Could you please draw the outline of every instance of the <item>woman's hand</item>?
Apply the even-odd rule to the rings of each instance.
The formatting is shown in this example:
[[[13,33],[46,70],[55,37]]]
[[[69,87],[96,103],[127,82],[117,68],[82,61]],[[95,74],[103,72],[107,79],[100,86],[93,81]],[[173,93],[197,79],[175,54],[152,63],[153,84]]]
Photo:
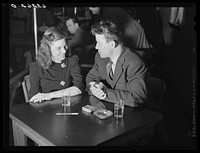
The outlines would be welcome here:
[[[31,102],[35,102],[33,103],[37,102],[41,103],[42,101],[47,100],[51,100],[52,98],[51,99],[51,94],[49,93],[38,93],[32,97],[29,101]]]

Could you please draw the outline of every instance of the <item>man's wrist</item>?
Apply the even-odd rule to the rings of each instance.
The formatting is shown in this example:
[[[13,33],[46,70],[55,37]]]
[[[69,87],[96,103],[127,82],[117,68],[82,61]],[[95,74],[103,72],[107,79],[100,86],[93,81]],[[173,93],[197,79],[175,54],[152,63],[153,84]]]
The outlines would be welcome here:
[[[107,96],[106,92],[104,92],[103,99],[104,100],[105,100]]]
[[[104,100],[108,97],[107,90],[108,89],[105,85],[102,89],[104,93],[105,97]]]

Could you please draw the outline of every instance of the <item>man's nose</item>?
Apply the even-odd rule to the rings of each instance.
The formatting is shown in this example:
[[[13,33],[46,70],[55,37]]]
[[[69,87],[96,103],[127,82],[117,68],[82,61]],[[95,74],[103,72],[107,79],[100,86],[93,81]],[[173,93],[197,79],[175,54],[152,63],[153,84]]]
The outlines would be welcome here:
[[[62,49],[63,54],[64,53],[66,53],[66,48],[64,46]]]

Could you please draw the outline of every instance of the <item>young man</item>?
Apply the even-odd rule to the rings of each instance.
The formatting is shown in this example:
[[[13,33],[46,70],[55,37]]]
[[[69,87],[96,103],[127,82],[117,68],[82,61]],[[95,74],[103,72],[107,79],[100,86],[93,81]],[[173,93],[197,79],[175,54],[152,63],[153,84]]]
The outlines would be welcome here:
[[[83,55],[87,54],[86,47],[87,45],[91,45],[94,41],[93,36],[88,32],[84,30],[79,26],[79,22],[77,18],[78,17],[70,16],[66,21],[66,25],[68,29],[68,30],[72,35],[73,36],[66,38],[68,39],[67,43],[70,50],[73,55],[75,54],[78,55],[80,60],[85,60],[82,58],[86,56]]]
[[[117,26],[110,21],[101,21],[92,27],[92,34],[95,35],[96,42],[97,42],[95,47],[98,51],[96,54],[93,68],[90,70],[86,77],[86,83],[88,90],[89,88],[89,93],[100,99],[115,103],[123,98],[125,105],[128,105],[134,107],[142,106],[145,102],[147,93],[146,90],[145,78],[146,74],[146,68],[144,63],[139,56],[128,48],[124,46],[123,41],[123,36],[121,31],[117,27]]]

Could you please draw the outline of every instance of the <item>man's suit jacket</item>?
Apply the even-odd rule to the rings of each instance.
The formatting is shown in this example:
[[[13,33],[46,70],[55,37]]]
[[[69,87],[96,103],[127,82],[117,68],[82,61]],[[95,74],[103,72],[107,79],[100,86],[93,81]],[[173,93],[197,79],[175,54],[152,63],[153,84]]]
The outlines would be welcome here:
[[[144,63],[143,62],[137,54],[130,51],[130,49],[124,47],[117,61],[115,69],[113,81],[109,78],[106,67],[109,61],[108,57],[103,59],[100,56],[98,52],[95,57],[95,62],[93,67],[87,75],[86,80],[87,87],[89,87],[89,83],[92,81],[103,82],[106,86],[105,91],[107,94],[106,101],[112,102],[114,103],[119,100],[122,99],[124,100],[125,104],[130,106],[135,107],[143,105],[146,99],[147,94],[145,81],[146,71],[147,70]]]

